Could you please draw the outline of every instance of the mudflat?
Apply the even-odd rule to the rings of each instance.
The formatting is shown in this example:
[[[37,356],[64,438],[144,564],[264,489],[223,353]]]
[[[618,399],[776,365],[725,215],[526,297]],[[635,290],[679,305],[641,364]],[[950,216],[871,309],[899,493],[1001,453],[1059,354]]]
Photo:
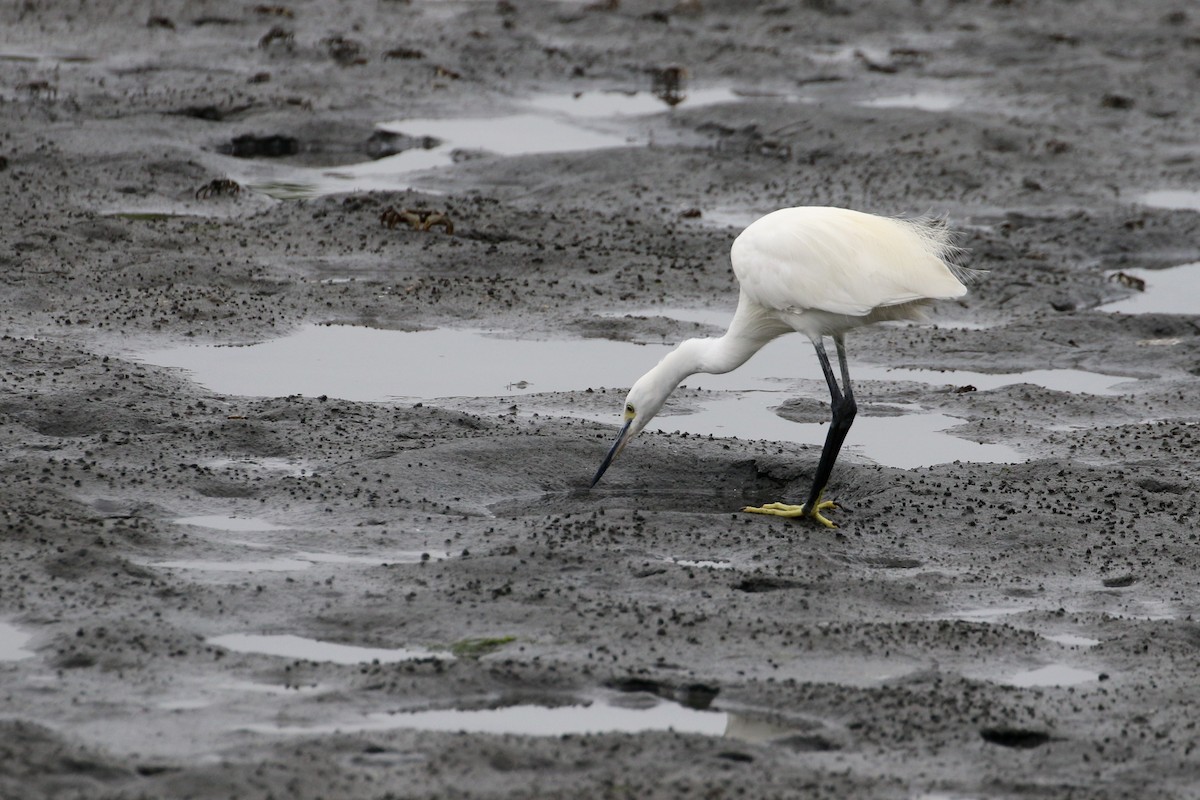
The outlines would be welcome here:
[[[752,797],[925,798],[1195,797],[1200,780],[1196,725],[1200,318],[1200,110],[1195,101],[1200,13],[1183,3],[885,2],[412,2],[251,4],[214,2],[22,3],[0,8],[0,527],[0,796],[18,798]],[[761,213],[793,205],[837,205],[889,215],[942,217],[958,234],[962,264],[988,272],[963,301],[937,304],[926,323],[880,325],[849,337],[859,416],[828,488],[839,529],[738,513],[743,505],[805,498],[828,420],[827,392],[807,340],[786,336],[729,377],[691,379],[592,490],[587,486],[616,432],[625,390],[674,343],[721,332],[737,297],[727,255],[734,236]]]

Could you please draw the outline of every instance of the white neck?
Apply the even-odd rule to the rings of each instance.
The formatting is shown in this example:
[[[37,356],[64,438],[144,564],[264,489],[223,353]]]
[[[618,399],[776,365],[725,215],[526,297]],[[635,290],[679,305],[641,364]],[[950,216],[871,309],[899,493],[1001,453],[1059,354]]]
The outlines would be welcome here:
[[[696,373],[722,374],[736,369],[772,339],[793,329],[774,316],[764,313],[754,304],[746,303],[744,296],[727,332],[719,338],[686,340],[665,356],[661,361],[634,384],[626,401],[637,410],[633,432],[639,431],[659,410],[667,398],[684,379]]]
[[[770,340],[736,334],[731,331],[718,338],[696,339],[686,340],[665,356],[646,376],[653,376],[654,383],[670,392],[689,376],[697,373],[720,374],[729,372],[740,366]]]

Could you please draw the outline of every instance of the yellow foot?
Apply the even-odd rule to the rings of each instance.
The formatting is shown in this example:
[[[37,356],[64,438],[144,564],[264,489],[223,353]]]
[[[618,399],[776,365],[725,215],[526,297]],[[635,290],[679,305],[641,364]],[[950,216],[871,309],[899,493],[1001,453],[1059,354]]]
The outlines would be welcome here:
[[[829,528],[837,528],[836,524],[822,515],[820,512],[839,508],[833,501],[819,501],[813,511],[808,511],[804,505],[793,505],[776,502],[758,507],[743,507],[744,512],[772,515],[790,518],[809,517]]]

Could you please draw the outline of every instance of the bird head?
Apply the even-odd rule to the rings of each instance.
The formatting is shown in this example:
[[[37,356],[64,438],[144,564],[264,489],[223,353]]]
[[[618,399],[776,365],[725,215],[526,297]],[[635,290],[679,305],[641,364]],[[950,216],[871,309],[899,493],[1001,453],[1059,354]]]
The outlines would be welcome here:
[[[613,461],[630,441],[640,432],[658,412],[675,385],[666,385],[656,371],[652,370],[636,382],[625,399],[623,411],[623,425],[617,438],[591,482],[591,487],[597,483]]]

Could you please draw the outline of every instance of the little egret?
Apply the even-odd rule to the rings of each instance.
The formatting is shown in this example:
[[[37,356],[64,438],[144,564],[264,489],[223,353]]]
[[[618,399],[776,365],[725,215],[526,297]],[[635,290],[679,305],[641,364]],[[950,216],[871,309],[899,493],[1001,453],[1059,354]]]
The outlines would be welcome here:
[[[949,261],[955,250],[946,227],[923,220],[902,220],[832,207],[799,207],[777,210],[753,222],[736,238],[731,249],[731,265],[740,285],[740,300],[727,332],[719,338],[685,340],[633,385],[624,402],[623,428],[591,482],[594,487],[614,459],[659,411],[668,397],[684,378],[699,372],[718,374],[734,370],[770,341],[785,333],[800,332],[812,340],[830,391],[832,419],[808,499],[803,505],[773,503],[743,511],[787,517],[808,517],[829,527],[837,527],[821,513],[838,506],[821,498],[839,452],[857,411],[847,368],[844,337],[848,330],[875,322],[918,318],[932,300],[963,297],[967,290],[964,283],[974,272]],[[842,378],[840,387],[822,342],[826,336],[833,337]]]

